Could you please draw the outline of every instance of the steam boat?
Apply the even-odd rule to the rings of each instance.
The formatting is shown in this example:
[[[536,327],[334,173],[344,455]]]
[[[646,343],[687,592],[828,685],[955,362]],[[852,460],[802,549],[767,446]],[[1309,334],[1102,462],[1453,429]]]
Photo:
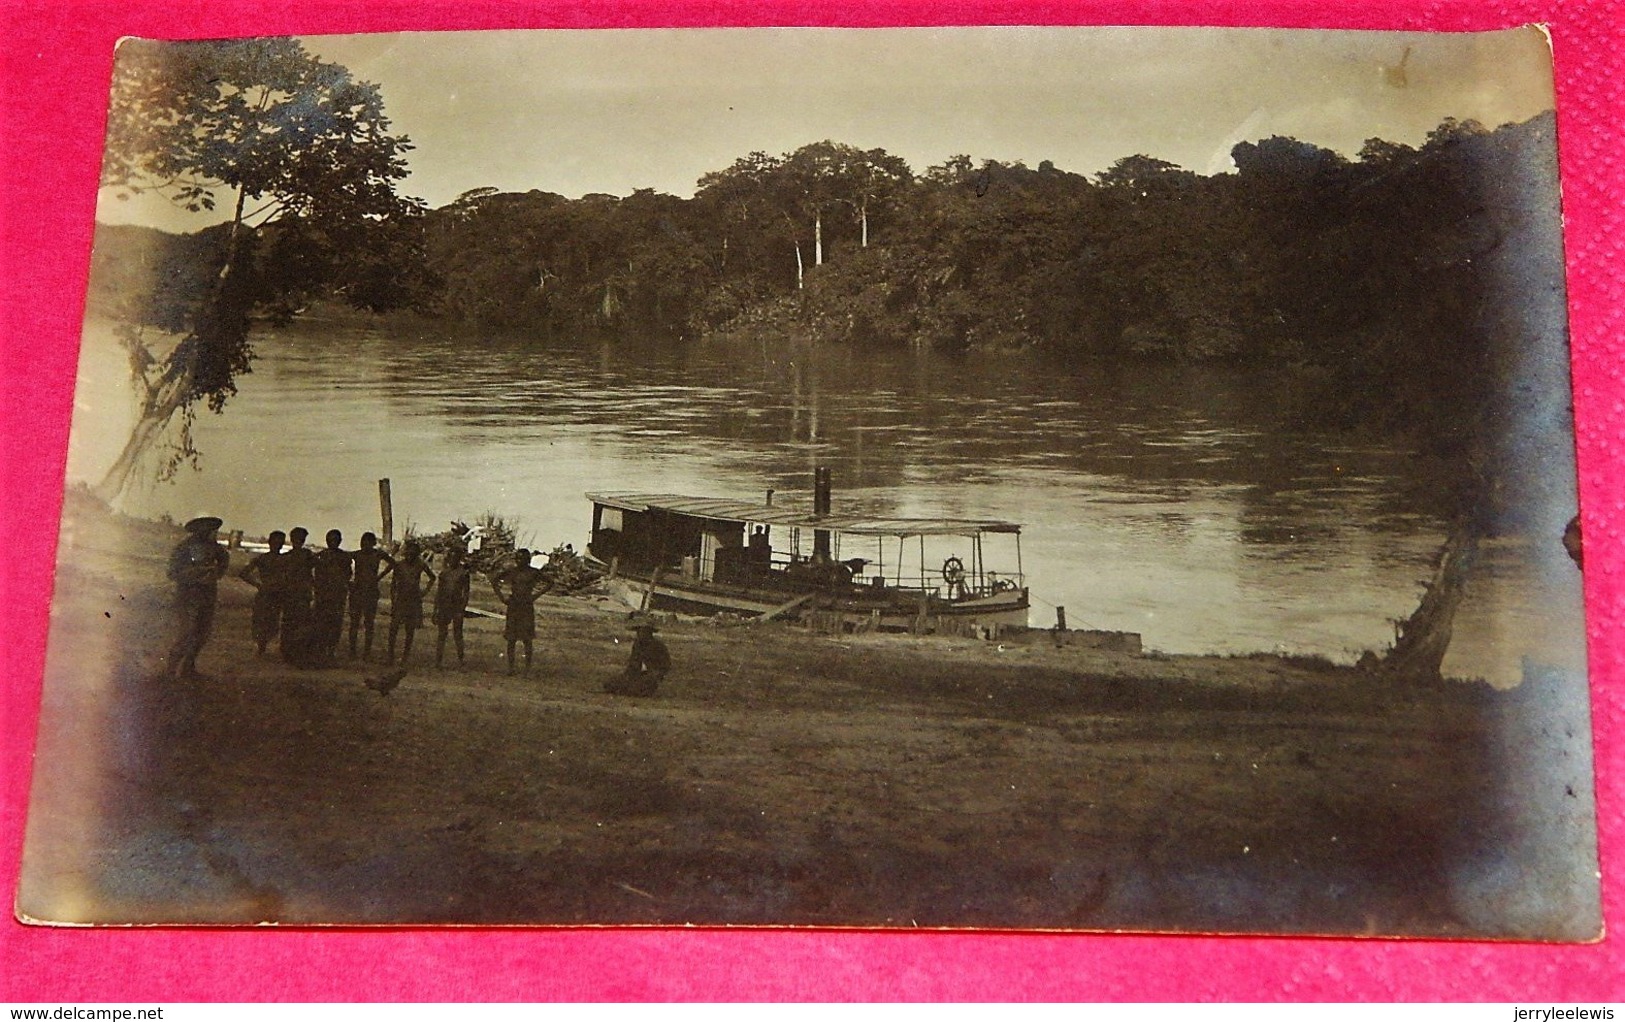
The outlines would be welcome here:
[[[909,631],[996,636],[1001,630],[1028,626],[1029,597],[1021,565],[1019,524],[999,520],[859,517],[829,514],[829,470],[819,469],[813,511],[718,498],[642,493],[586,493],[594,508],[588,556],[607,572],[609,591],[635,609],[807,619],[828,629]],[[995,569],[986,556],[992,539],[1012,549],[1013,565]]]

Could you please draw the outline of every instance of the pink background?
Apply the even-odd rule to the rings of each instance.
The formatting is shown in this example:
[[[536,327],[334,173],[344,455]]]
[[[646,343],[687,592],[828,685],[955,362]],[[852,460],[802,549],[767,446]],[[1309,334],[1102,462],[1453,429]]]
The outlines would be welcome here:
[[[1622,295],[1621,35],[1614,0],[1112,0],[934,0],[927,2],[744,0],[571,3],[500,0],[325,0],[286,5],[256,0],[0,0],[4,78],[0,83],[0,309],[1,434],[0,598],[9,626],[0,630],[0,773],[0,873],[7,903],[15,890],[41,678],[56,531],[111,54],[119,36],[185,37],[445,29],[670,25],[1155,24],[1477,30],[1544,21],[1554,36],[1568,255],[1606,916],[1612,928],[1621,922],[1625,705],[1618,680],[1625,661],[1625,546],[1625,387],[1620,308]],[[20,926],[0,919],[0,1001],[781,999],[1288,1000],[1596,1000],[1625,998],[1620,937],[1589,946],[1336,940],[774,931],[525,931],[275,932],[56,930]]]

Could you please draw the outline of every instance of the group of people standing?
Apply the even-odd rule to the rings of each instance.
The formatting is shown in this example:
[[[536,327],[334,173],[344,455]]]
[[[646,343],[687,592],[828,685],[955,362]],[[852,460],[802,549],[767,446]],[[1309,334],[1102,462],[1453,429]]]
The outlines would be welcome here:
[[[433,590],[431,618],[437,629],[435,665],[443,665],[449,635],[459,664],[465,662],[464,622],[474,579],[462,549],[448,549],[440,572],[431,568],[420,545],[408,539],[397,557],[379,547],[375,533],[363,533],[358,550],[344,551],[342,532],[330,529],[321,551],[310,551],[305,528],[270,533],[267,552],[252,559],[238,575],[256,588],[252,625],[253,638],[261,656],[275,639],[284,658],[302,666],[322,666],[338,659],[347,609],[349,657],[371,658],[377,611],[386,578],[389,584],[390,610],[386,662],[395,663],[398,642],[402,662],[410,658],[416,631],[424,625],[426,596]],[[513,673],[515,644],[523,642],[526,671],[530,670],[535,629],[534,602],[540,592],[541,572],[530,565],[530,552],[518,550],[513,567],[493,578],[493,588],[506,607],[509,673]]]
[[[255,556],[238,574],[256,589],[251,630],[259,655],[264,655],[272,641],[277,641],[284,660],[304,666],[319,666],[337,658],[347,609],[350,617],[349,654],[358,655],[358,637],[365,632],[364,655],[370,657],[382,579],[400,569],[402,586],[421,586],[425,564],[415,573],[378,546],[375,534],[364,534],[358,551],[344,551],[342,532],[332,529],[325,535],[325,547],[317,552],[306,545],[308,530],[296,527],[289,532],[273,531],[268,537],[268,552]]]
[[[327,531],[323,550],[309,549],[307,529],[298,528],[269,534],[266,552],[253,557],[238,576],[256,589],[251,627],[258,654],[264,656],[275,640],[284,659],[299,666],[320,667],[338,660],[347,610],[349,657],[371,657],[376,616],[385,579],[389,579],[391,603],[386,660],[394,664],[398,639],[402,639],[401,662],[409,659],[416,630],[424,624],[425,596],[433,589],[432,619],[438,631],[434,664],[441,667],[449,634],[460,665],[465,655],[463,624],[469,602],[473,575],[462,549],[450,548],[438,573],[430,567],[419,544],[408,539],[397,558],[379,546],[375,533],[363,533],[358,550],[345,551],[340,530]],[[185,523],[186,537],[171,553],[168,574],[176,586],[180,634],[169,658],[169,671],[179,677],[196,676],[196,661],[212,627],[219,579],[229,571],[229,552],[217,541],[222,519],[204,515]],[[525,672],[532,670],[536,600],[545,589],[545,573],[533,566],[530,550],[515,550],[510,568],[491,576],[492,589],[506,609],[504,635],[507,648],[507,674],[515,674],[518,646],[523,646]],[[670,665],[664,646],[653,638],[653,622],[635,623],[637,635],[623,687],[610,686],[612,693],[651,694]]]

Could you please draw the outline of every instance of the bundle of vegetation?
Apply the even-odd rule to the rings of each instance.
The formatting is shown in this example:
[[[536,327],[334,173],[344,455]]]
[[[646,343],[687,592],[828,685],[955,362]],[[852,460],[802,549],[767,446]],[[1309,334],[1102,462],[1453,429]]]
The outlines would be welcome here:
[[[443,562],[446,553],[456,549],[464,554],[464,563],[475,575],[494,575],[512,566],[514,552],[517,547],[517,519],[510,519],[489,509],[476,518],[472,527],[464,521],[453,521],[446,530],[431,535],[418,535],[411,527],[406,531],[405,541],[413,541],[438,562]]]
[[[601,577],[601,573],[591,567],[583,557],[569,544],[561,544],[548,553],[546,563],[541,569],[548,591],[558,593],[571,593],[581,590]]]

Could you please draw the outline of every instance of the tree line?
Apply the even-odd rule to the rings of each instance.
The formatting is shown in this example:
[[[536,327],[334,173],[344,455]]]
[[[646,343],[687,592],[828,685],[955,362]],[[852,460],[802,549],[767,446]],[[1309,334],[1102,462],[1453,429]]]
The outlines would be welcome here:
[[[456,323],[546,336],[588,333],[692,338],[721,332],[872,345],[927,345],[946,350],[1041,349],[1085,358],[1284,363],[1360,379],[1385,362],[1403,373],[1461,364],[1482,349],[1483,315],[1493,301],[1483,259],[1516,228],[1530,199],[1511,188],[1551,162],[1553,121],[1550,114],[1492,132],[1473,122],[1445,121],[1417,148],[1371,139],[1354,159],[1294,139],[1275,137],[1234,147],[1235,173],[1204,176],[1144,155],[1127,156],[1096,176],[960,156],[918,174],[892,153],[825,141],[777,157],[755,152],[701,178],[692,199],[641,189],[625,197],[475,190],[436,210],[405,206],[361,235],[319,245],[275,231],[261,232],[263,309],[286,312],[325,296],[379,311],[405,307]],[[195,241],[173,243],[182,254],[195,265]],[[105,258],[104,285],[119,271]]]
[[[1286,137],[1235,146],[1236,173],[1203,176],[1143,155],[1128,156],[1096,176],[960,156],[916,174],[896,155],[825,141],[780,156],[752,153],[701,179],[692,199],[641,190],[625,197],[475,190],[422,217],[417,277],[430,285],[412,300],[420,310],[472,325],[550,333],[600,332],[683,337],[744,330],[820,341],[929,345],[950,350],[1040,348],[1090,357],[1242,362],[1264,359],[1335,367],[1338,346],[1368,347],[1390,333],[1448,335],[1466,346],[1487,284],[1474,264],[1504,237],[1517,214],[1499,202],[1497,180],[1550,157],[1552,121],[1550,115],[1492,132],[1473,122],[1445,121],[1418,149],[1372,138],[1355,159]]]

